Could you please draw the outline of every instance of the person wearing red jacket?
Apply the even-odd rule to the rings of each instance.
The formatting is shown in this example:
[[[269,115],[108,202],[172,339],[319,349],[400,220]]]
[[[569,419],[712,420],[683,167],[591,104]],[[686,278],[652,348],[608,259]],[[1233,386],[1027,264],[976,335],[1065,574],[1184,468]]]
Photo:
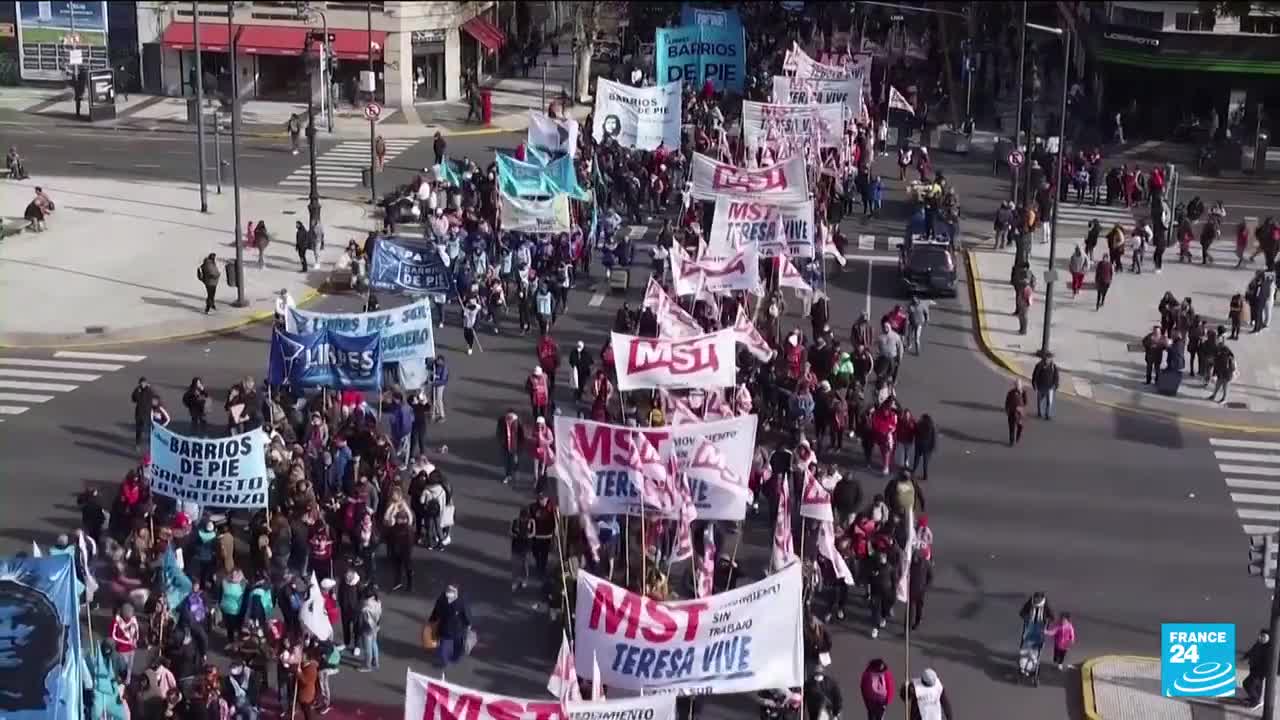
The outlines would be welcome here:
[[[548,416],[550,391],[547,377],[541,366],[536,366],[526,382],[526,389],[529,395],[532,411],[532,415],[536,418]]]
[[[892,404],[891,400],[887,400],[874,411],[871,420],[871,429],[875,444],[882,456],[882,474],[887,475],[893,462],[894,451],[896,444],[896,440],[898,421],[898,415]]]
[[[335,592],[334,591],[338,583],[332,578],[325,578],[320,584],[326,614],[333,628],[338,628],[342,627],[342,619]]]
[[[892,702],[895,681],[892,673],[883,659],[875,658],[868,663],[861,676],[860,687],[862,698],[867,711],[868,720],[881,720],[885,717],[888,705]]]
[[[902,449],[902,458],[901,465],[908,466],[913,463],[913,456],[917,422],[910,410],[903,408],[899,411],[895,437],[896,444]]]
[[[536,353],[538,364],[546,375],[549,392],[554,395],[556,380],[556,375],[560,360],[558,346],[550,334],[541,334],[536,346]]]

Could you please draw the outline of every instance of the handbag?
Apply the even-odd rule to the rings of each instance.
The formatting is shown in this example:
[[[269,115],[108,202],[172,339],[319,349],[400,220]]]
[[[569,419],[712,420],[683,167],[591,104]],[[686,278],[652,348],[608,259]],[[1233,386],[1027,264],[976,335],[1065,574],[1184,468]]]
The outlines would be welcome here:
[[[478,637],[476,632],[472,628],[468,628],[465,639],[464,646],[464,655],[470,655],[478,643]]]
[[[434,622],[428,622],[423,625],[421,636],[421,640],[423,647],[427,650],[436,650],[439,646],[438,625]]]
[[[440,524],[442,528],[452,527],[454,525],[455,517],[455,505],[449,504],[442,508],[440,519]]]

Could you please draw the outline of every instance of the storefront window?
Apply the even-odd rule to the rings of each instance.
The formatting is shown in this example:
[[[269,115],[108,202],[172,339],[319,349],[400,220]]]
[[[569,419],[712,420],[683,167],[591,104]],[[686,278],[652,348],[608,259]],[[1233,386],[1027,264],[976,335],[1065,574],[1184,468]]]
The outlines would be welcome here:
[[[413,93],[415,101],[431,101],[444,100],[446,72],[444,35],[445,29],[416,31],[412,34],[413,61]]]

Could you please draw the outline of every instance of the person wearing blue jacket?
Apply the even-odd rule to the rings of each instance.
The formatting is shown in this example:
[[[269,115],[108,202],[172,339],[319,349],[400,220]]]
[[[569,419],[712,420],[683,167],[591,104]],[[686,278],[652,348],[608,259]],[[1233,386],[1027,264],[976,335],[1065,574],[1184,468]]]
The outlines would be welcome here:
[[[401,392],[395,392],[391,403],[390,422],[390,428],[397,456],[398,464],[403,467],[408,465],[410,454],[410,444],[414,423],[413,413],[406,402]]]

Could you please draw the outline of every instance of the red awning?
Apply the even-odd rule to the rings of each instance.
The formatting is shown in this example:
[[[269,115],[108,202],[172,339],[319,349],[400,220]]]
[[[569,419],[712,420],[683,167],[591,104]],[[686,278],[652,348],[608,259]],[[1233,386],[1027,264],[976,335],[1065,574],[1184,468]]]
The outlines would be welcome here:
[[[228,27],[226,23],[202,22],[200,28],[200,43],[202,51],[219,52],[227,52],[229,44]],[[165,30],[162,36],[162,46],[178,50],[194,50],[195,46],[193,24],[189,22],[171,22]]]
[[[369,60],[370,34],[366,30],[343,29],[330,29],[330,33],[336,36],[330,48],[336,58],[346,60]],[[373,55],[375,60],[382,57],[385,51],[386,33],[382,31],[372,31]]]
[[[239,52],[256,55],[300,56],[304,53],[310,28],[301,27],[245,25],[240,33],[236,46]]]
[[[494,52],[501,48],[505,41],[505,36],[502,30],[485,18],[477,15],[464,23],[461,28],[475,39],[479,44],[490,52]]]

